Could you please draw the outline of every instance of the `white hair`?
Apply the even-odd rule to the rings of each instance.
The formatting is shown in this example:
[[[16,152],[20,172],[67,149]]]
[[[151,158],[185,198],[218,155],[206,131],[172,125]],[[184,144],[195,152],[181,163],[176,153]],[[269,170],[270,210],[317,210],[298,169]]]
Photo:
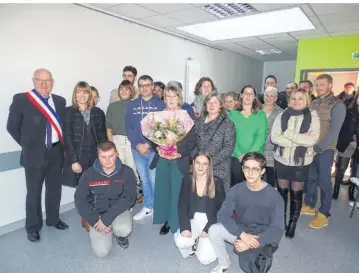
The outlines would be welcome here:
[[[264,92],[264,96],[265,96],[269,93],[271,92],[275,94],[276,96],[278,95],[278,91],[277,88],[269,86],[269,87],[266,88]]]

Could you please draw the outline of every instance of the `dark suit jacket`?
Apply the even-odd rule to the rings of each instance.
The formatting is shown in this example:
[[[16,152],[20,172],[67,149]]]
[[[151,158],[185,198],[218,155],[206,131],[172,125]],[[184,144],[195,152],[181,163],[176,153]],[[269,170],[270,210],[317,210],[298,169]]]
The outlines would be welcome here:
[[[192,192],[192,177],[193,176],[189,175],[184,176],[180,193],[178,204],[178,210],[180,227],[180,231],[188,230],[191,231],[191,227],[190,220],[193,219],[194,215],[197,211],[196,212],[197,196],[197,192]],[[225,199],[225,192],[223,182],[220,178],[214,177],[215,187],[215,196],[212,200],[207,196],[206,205],[206,213],[208,221],[206,225],[203,230],[207,233],[211,225],[217,223],[217,214],[221,207]]]
[[[16,142],[22,147],[22,151],[20,161],[21,166],[28,168],[40,168],[44,160],[45,148],[46,118],[30,101],[24,93],[21,93],[14,95],[12,105],[11,103],[7,124],[7,130]],[[55,109],[61,120],[61,127],[65,112],[66,101],[63,97],[51,94],[55,107]],[[62,158],[60,162],[63,163],[63,150],[61,153]],[[62,144],[61,145],[61,149],[63,149]]]
[[[180,153],[182,157],[178,159],[176,159],[178,166],[179,170],[185,175],[189,173],[189,169],[191,164],[191,159],[190,152],[194,149],[197,140],[194,127],[194,125],[183,140],[177,143],[178,154],[179,153]],[[160,157],[156,149],[159,146],[151,142],[152,149],[156,152],[156,153],[150,165],[150,169],[154,169]]]

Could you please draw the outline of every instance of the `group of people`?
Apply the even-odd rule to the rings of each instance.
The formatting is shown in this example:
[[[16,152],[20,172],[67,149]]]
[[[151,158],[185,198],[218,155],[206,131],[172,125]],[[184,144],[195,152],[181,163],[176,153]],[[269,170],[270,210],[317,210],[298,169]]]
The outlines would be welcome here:
[[[233,244],[243,272],[268,272],[283,234],[290,238],[294,237],[299,214],[315,215],[308,227],[319,229],[327,226],[332,198],[336,199],[341,181],[335,184],[333,194],[331,182],[331,167],[336,149],[340,152],[337,158],[348,158],[347,148],[356,151],[357,135],[357,94],[349,105],[354,110],[350,114],[342,100],[332,93],[333,78],[326,74],[318,76],[315,82],[316,98],[312,92],[313,84],[309,81],[288,84],[285,92],[277,93],[275,75],[266,77],[263,98],[252,85],[246,85],[239,93],[231,92],[219,94],[212,79],[204,77],[199,80],[194,91],[195,98],[192,104],[184,103],[181,83],[171,80],[167,85],[155,81],[148,75],[137,76],[137,69],[127,65],[123,70],[123,80],[116,89],[112,90],[106,114],[96,106],[99,99],[98,90],[82,80],[74,86],[71,106],[66,107],[65,99],[52,93],[54,81],[51,73],[45,69],[36,70],[33,76],[34,90],[14,95],[7,123],[8,132],[22,148],[21,164],[25,169],[27,190],[26,203],[26,229],[28,239],[33,242],[39,241],[42,226],[41,191],[45,180],[46,224],[61,230],[69,228],[59,217],[62,184],[76,187],[74,200],[83,225],[89,232],[92,250],[99,257],[105,257],[111,251],[113,236],[120,247],[128,248],[133,222],[152,216],[154,224],[161,224],[160,235],[173,233],[175,244],[184,258],[196,256],[203,265],[218,261],[212,273],[224,272],[230,267],[230,261],[225,242]],[[158,111],[184,111],[194,120],[194,126],[176,146],[176,152],[169,155],[142,134],[141,123],[148,113]],[[133,216],[131,211],[136,202],[142,203],[142,209]],[[321,191],[321,207],[316,211],[318,185]],[[339,167],[337,171],[338,181],[344,177]],[[287,218],[287,202],[290,202],[290,212]],[[351,130],[348,137],[347,126]],[[350,123],[355,119],[356,125]]]

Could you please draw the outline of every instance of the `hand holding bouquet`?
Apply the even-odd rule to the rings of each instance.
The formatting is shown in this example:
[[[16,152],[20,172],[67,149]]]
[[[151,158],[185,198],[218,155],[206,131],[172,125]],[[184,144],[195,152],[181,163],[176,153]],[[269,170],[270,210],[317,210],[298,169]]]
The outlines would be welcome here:
[[[176,144],[185,138],[187,134],[191,129],[193,127],[194,123],[187,111],[183,110],[171,110],[169,111],[150,112],[141,122],[141,126],[143,135],[151,141],[159,146],[159,148],[165,156],[171,156],[177,152]]]

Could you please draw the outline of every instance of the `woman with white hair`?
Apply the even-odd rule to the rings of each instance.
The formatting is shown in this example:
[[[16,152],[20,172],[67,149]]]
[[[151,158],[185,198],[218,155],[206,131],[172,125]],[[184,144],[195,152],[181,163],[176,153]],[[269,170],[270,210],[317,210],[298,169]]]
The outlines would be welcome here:
[[[177,143],[177,152],[168,156],[156,145],[152,142],[152,148],[157,152],[150,166],[150,170],[156,168],[156,173],[154,195],[154,205],[153,224],[163,224],[160,230],[160,235],[166,235],[171,230],[173,234],[179,229],[178,206],[178,201],[183,177],[188,174],[191,161],[190,156],[190,152],[195,148],[196,142],[195,128],[193,127],[188,133],[183,140]],[[188,112],[190,116],[194,119],[194,113],[188,110],[192,110],[191,106],[183,102],[182,91],[181,85],[178,82],[172,81],[167,84],[164,90],[164,101],[166,105],[165,111],[174,111],[179,110]]]
[[[278,92],[276,88],[269,86],[264,92],[264,103],[262,107],[264,112],[266,113],[267,120],[268,124],[267,131],[267,138],[264,149],[264,155],[267,161],[265,174],[266,178],[266,182],[275,187],[276,181],[274,166],[273,152],[274,146],[271,140],[271,131],[275,120],[278,114],[282,113],[283,109],[276,104],[276,101],[278,96]]]

